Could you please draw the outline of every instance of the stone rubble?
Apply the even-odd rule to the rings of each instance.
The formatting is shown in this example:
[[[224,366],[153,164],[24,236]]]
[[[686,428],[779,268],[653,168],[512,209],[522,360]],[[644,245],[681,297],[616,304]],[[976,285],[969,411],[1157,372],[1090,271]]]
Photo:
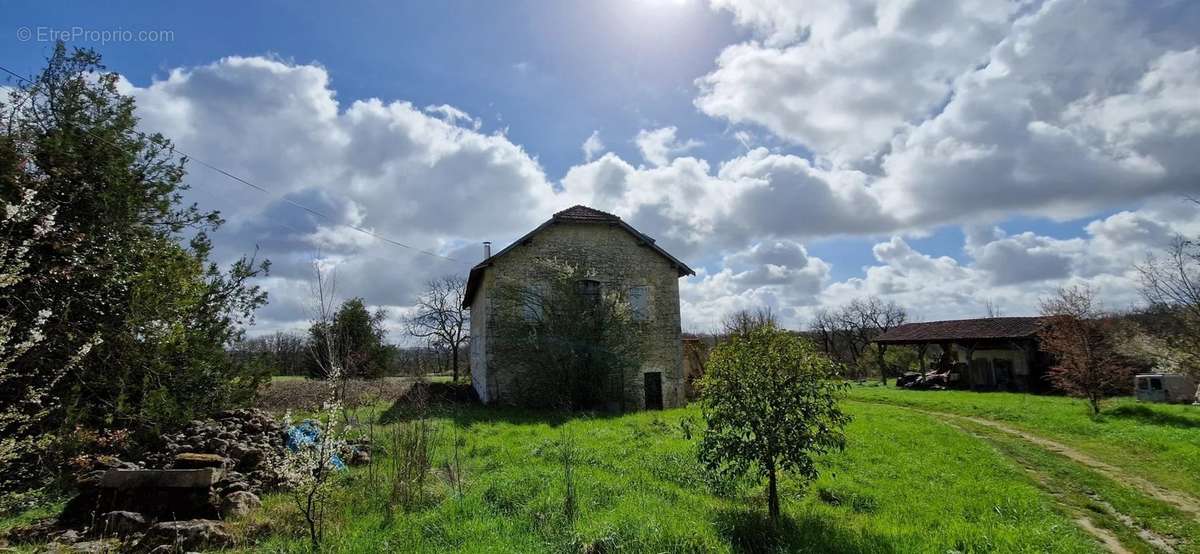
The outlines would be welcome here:
[[[260,409],[244,409],[222,412],[212,419],[194,421],[179,432],[164,436],[164,447],[135,464],[106,455],[95,460],[95,469],[76,476],[79,494],[68,502],[58,520],[48,520],[10,531],[6,539],[12,543],[47,543],[47,552],[182,552],[231,546],[232,538],[219,518],[241,517],[262,507],[259,494],[284,487],[284,480],[277,470],[285,453],[286,432],[282,424]]]

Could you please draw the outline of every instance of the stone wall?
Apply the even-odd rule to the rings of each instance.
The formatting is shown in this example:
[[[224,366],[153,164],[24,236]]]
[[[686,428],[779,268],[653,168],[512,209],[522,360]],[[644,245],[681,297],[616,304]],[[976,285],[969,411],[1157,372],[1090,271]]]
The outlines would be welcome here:
[[[557,259],[579,266],[605,287],[620,287],[625,291],[634,286],[646,286],[649,292],[647,319],[640,322],[644,356],[642,366],[625,377],[626,407],[645,408],[643,376],[650,371],[662,373],[663,407],[683,406],[686,402],[683,373],[678,278],[678,270],[672,263],[619,226],[606,223],[562,222],[549,226],[495,260],[485,273],[471,308],[471,349],[472,377],[484,402],[512,400],[514,383],[510,372],[506,372],[503,360],[498,360],[489,341],[491,333],[484,330],[492,324],[490,295],[498,280],[531,284],[539,280],[537,259]]]

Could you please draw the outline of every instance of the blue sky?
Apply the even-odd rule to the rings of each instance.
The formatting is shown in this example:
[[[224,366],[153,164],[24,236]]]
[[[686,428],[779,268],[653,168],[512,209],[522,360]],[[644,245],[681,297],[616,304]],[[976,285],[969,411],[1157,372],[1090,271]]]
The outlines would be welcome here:
[[[86,3],[8,2],[7,19],[20,26],[37,27],[174,31],[174,41],[162,44],[74,42],[99,49],[110,67],[141,85],[175,67],[205,64],[228,55],[272,55],[302,63],[316,62],[327,68],[341,99],[406,99],[418,105],[449,104],[481,118],[487,130],[507,127],[509,137],[535,154],[551,175],[560,175],[582,158],[579,145],[594,130],[612,138],[611,149],[625,155],[637,151],[630,140],[640,129],[672,124],[706,144],[698,153],[718,161],[739,146],[721,122],[703,116],[690,103],[695,94],[694,79],[706,71],[723,46],[749,35],[733,26],[730,16],[696,2],[512,2],[376,2],[317,5],[300,10],[294,2],[216,2],[203,5],[125,2],[106,6]],[[52,45],[7,40],[11,46],[0,59],[27,72],[38,69]]]
[[[36,72],[52,47],[47,31],[170,31],[170,41],[68,41],[100,50],[108,67],[126,77],[147,128],[165,132],[187,151],[276,191],[278,198],[253,198],[233,183],[192,167],[193,198],[228,215],[231,224],[216,237],[229,257],[258,245],[283,264],[267,285],[275,300],[259,324],[265,330],[297,325],[304,263],[318,249],[353,273],[372,272],[375,278],[349,278],[349,288],[400,317],[412,300],[413,286],[379,286],[447,270],[412,253],[348,237],[347,223],[450,256],[474,256],[480,239],[503,243],[572,202],[616,212],[704,271],[681,284],[685,326],[704,329],[729,310],[768,303],[798,327],[815,310],[869,294],[892,297],[927,318],[978,315],[984,299],[999,300],[1011,314],[1035,311],[1038,297],[1066,283],[1095,285],[1116,306],[1138,301],[1129,257],[1151,251],[1172,233],[1192,231],[1196,214],[1177,200],[1197,188],[1199,169],[1186,151],[1200,142],[1197,78],[1200,9],[1186,3],[1059,0],[965,4],[861,0],[833,5],[743,0],[614,0],[602,2],[373,2],[303,5],[289,2],[113,3],[6,2],[0,64],[22,73]],[[341,220],[321,223],[285,207],[281,197],[320,205]],[[593,134],[603,146],[586,155],[582,145]]]

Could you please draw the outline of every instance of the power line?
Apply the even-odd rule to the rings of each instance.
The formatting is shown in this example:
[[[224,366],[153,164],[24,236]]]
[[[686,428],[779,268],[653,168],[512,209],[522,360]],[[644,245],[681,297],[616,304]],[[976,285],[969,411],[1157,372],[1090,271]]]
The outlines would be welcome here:
[[[201,159],[171,145],[172,156],[176,153],[194,162],[226,177],[316,216],[333,222],[390,244],[433,257],[440,258],[462,264],[460,260],[406,244],[387,237],[370,230],[351,224],[338,222],[332,217],[322,212],[285,197],[275,194],[268,189]],[[28,85],[34,85],[35,83],[0,64],[0,70],[10,75]],[[120,150],[121,146],[110,141],[87,130],[82,130],[97,140]],[[147,139],[146,132],[134,131],[143,140]]]

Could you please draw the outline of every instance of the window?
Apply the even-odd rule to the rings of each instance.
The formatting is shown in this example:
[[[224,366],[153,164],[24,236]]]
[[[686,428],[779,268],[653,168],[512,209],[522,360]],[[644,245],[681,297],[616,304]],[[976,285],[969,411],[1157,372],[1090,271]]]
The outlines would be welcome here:
[[[650,315],[649,298],[649,287],[645,286],[634,286],[629,289],[628,298],[632,314],[634,320],[643,321],[648,320]]]
[[[1154,391],[1162,390],[1162,382],[1161,378],[1157,377],[1151,377],[1150,380],[1150,384],[1151,390],[1156,390]]]
[[[537,321],[542,319],[544,315],[544,308],[543,304],[546,298],[546,285],[543,283],[536,283],[528,286],[525,291],[522,300],[522,317],[527,321]]]

